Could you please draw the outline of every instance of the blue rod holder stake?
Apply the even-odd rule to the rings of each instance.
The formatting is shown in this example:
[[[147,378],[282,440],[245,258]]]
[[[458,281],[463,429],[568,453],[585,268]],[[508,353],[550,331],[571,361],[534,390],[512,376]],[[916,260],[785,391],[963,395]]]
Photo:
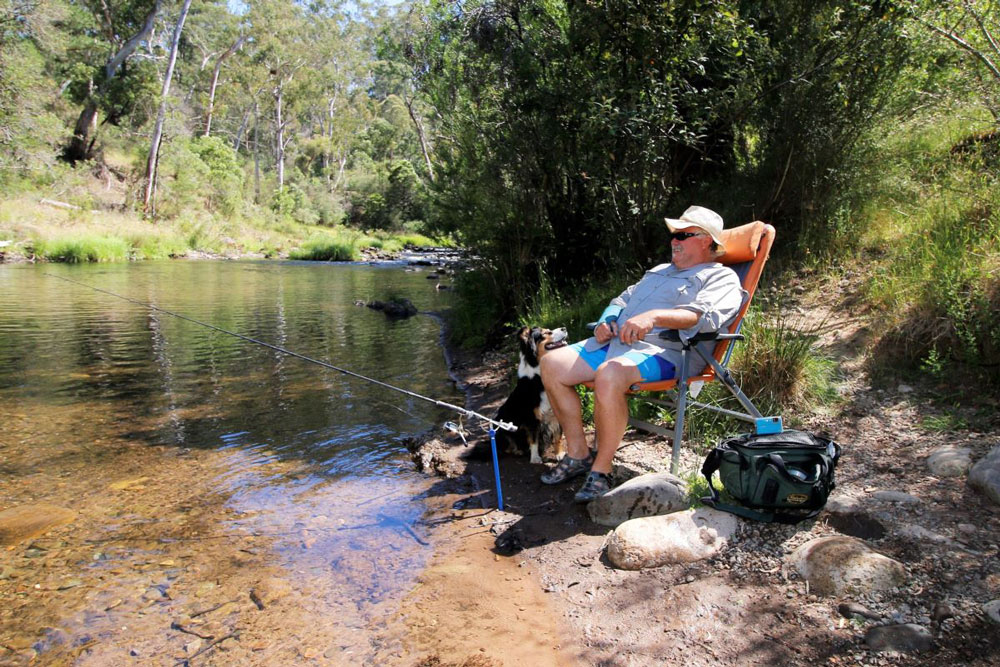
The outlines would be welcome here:
[[[503,511],[504,507],[499,468],[496,442],[495,438],[496,430],[490,427],[489,432],[492,454],[493,465],[495,476],[498,506],[498,510]]]

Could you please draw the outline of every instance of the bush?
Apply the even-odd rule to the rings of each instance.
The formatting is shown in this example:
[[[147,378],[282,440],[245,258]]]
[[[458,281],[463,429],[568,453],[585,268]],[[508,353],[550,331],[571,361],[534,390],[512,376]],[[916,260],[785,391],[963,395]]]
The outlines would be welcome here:
[[[765,415],[795,410],[807,410],[822,402],[828,402],[837,398],[833,383],[835,366],[832,360],[818,353],[815,346],[822,323],[808,324],[787,319],[779,307],[772,313],[751,312],[745,317],[741,331],[747,337],[735,350],[732,365],[738,382],[743,390]]]
[[[211,186],[208,197],[209,210],[220,212],[227,216],[232,216],[239,212],[242,202],[242,194],[244,173],[236,153],[230,146],[217,136],[197,137],[191,140],[191,150],[208,168],[208,182]]]

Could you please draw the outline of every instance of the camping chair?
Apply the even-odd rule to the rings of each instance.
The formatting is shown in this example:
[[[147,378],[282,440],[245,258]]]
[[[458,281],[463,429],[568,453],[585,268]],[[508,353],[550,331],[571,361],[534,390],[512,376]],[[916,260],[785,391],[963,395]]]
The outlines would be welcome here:
[[[676,397],[668,400],[649,397],[641,398],[646,402],[662,406],[676,408],[673,432],[656,425],[631,417],[628,423],[634,427],[672,439],[671,473],[677,474],[686,407],[690,404],[755,424],[757,432],[781,432],[780,418],[764,417],[738,386],[727,368],[733,349],[731,342],[745,338],[739,332],[743,318],[751,302],[775,237],[775,228],[758,220],[744,225],[723,231],[723,242],[726,252],[717,261],[732,268],[737,274],[748,297],[726,332],[714,332],[698,334],[684,343],[681,353],[681,364],[674,379],[632,384],[628,393],[676,391]],[[747,412],[743,413],[687,399],[689,385],[709,382],[717,379],[721,380]],[[693,351],[700,359],[709,364],[702,373],[695,375],[688,374]],[[710,357],[696,343],[711,340],[718,341]],[[676,342],[680,341],[677,330],[664,330],[659,337]],[[592,389],[592,383],[586,383]]]

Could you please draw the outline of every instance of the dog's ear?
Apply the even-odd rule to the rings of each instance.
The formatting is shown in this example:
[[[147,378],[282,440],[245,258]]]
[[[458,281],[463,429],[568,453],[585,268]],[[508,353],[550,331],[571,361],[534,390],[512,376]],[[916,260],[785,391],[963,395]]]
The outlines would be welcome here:
[[[534,347],[533,346],[532,328],[525,326],[520,329],[518,333],[518,337],[519,341],[525,345]]]

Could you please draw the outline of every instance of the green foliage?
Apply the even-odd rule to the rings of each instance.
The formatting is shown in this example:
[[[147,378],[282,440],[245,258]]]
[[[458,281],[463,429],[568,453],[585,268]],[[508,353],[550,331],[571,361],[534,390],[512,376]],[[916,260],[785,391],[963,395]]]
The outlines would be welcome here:
[[[733,222],[761,216],[780,220],[787,244],[799,238],[819,252],[851,236],[853,218],[847,213],[868,152],[862,139],[886,101],[907,49],[895,3],[780,0],[754,2],[683,0],[665,5],[625,0],[613,3],[469,2],[457,16],[449,2],[431,2],[427,20],[434,29],[404,45],[423,92],[434,108],[454,110],[442,118],[435,156],[440,168],[430,220],[476,250],[493,281],[508,287],[497,295],[504,313],[524,312],[538,285],[539,267],[544,266],[559,289],[610,272],[628,275],[665,259],[664,215],[676,215],[693,201],[715,207]]]
[[[482,272],[471,271],[458,275],[454,284],[459,297],[455,306],[447,314],[449,339],[454,344],[475,348],[499,342],[499,332],[501,328],[503,315],[497,295],[503,288],[493,282],[490,275]]]
[[[961,417],[952,412],[943,414],[926,416],[921,420],[920,424],[926,431],[941,433],[954,432],[968,427],[967,422]],[[960,406],[953,406],[956,408]]]
[[[1000,183],[996,176],[998,162],[993,150],[1000,142],[981,129],[990,120],[960,111],[949,114],[947,123],[935,114],[914,120],[894,139],[887,141],[887,173],[866,217],[868,232],[864,240],[869,255],[881,258],[884,269],[870,275],[865,296],[882,314],[883,334],[875,350],[873,365],[883,371],[889,369],[918,369],[941,381],[954,374],[981,382],[993,389],[1000,387],[1000,313]]]
[[[204,176],[203,187],[206,197],[206,203],[209,210],[217,211],[226,216],[233,216],[240,210],[242,199],[243,179],[244,175],[242,167],[235,151],[218,137],[196,137],[190,141],[190,150],[207,168],[207,173],[200,171]]]
[[[180,140],[164,144],[161,150],[157,196],[159,217],[174,218],[186,211],[202,209],[206,204],[204,183],[211,179],[211,169],[194,150],[196,144],[189,140]]]
[[[52,241],[39,240],[35,244],[35,253],[39,256],[51,261],[71,263],[124,261],[129,259],[131,249],[127,241],[119,237],[107,236],[81,236],[63,238]]]

